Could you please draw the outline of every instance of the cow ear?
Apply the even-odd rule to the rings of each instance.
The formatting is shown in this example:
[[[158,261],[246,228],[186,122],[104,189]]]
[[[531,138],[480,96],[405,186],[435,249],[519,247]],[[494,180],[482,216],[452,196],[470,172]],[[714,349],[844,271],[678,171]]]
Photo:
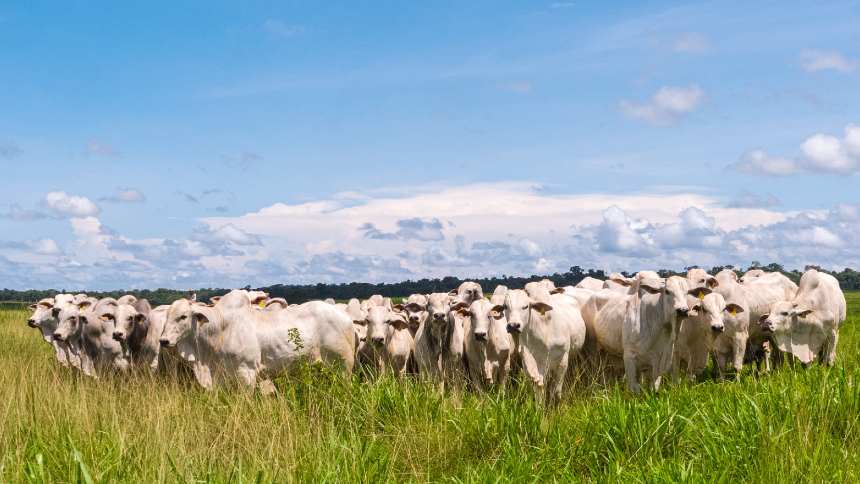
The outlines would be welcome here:
[[[469,311],[465,306],[461,306],[455,309],[454,308],[454,312],[464,317],[470,317],[471,315],[471,311]]]
[[[805,318],[810,315],[813,311],[812,309],[803,307],[802,307],[794,309],[792,313],[792,314],[799,317],[804,318]]]
[[[550,294],[562,294],[565,292],[563,288],[556,288],[552,290],[551,289]]]
[[[703,300],[705,296],[711,293],[711,289],[705,287],[702,288],[692,289],[688,291],[688,294],[700,300]]]
[[[134,321],[139,324],[141,324],[146,320],[146,316],[144,314],[140,313],[138,313],[138,314],[134,316]]]
[[[465,302],[461,301],[456,302],[451,305],[451,310],[456,311],[461,310],[459,309],[464,309],[468,308],[468,306]]]
[[[702,305],[700,304],[695,304],[691,306],[687,315],[690,317],[694,317],[699,315],[702,310]]]
[[[553,307],[547,303],[541,302],[531,302],[531,308],[535,310],[543,316],[547,312],[552,311]]]
[[[33,310],[34,310],[38,307],[37,304],[30,304],[29,306],[28,304],[28,309]]]
[[[210,322],[206,315],[204,314],[200,311],[196,310],[192,310],[192,320],[196,321],[198,325],[203,325]]]
[[[56,318],[59,316],[60,312],[60,308],[56,307],[52,308],[52,317]]]
[[[92,302],[88,300],[84,300],[86,301],[81,301],[77,306],[79,310],[85,310],[92,306]]]
[[[657,287],[647,284],[643,283],[641,284],[640,285],[640,289],[650,294],[658,294],[662,292],[662,288]]]
[[[611,277],[609,280],[616,283],[626,287],[632,286],[630,280],[620,277]]]
[[[212,305],[219,303],[218,302],[222,296],[213,296],[209,298]]]
[[[457,290],[455,289],[450,291],[449,291],[448,295],[451,296],[457,296],[458,294]]]
[[[401,312],[405,310],[407,308],[402,304],[394,304],[391,309],[394,311]]]
[[[491,310],[490,315],[495,319],[500,319],[503,317],[504,313],[504,306],[502,305],[495,305]]]
[[[733,303],[728,303],[730,304],[727,304],[725,309],[730,315],[735,316],[739,313],[745,312],[744,311],[744,309],[738,305]]]
[[[718,286],[719,285],[718,281],[713,277],[708,278],[706,285],[707,283],[708,288],[712,289]]]

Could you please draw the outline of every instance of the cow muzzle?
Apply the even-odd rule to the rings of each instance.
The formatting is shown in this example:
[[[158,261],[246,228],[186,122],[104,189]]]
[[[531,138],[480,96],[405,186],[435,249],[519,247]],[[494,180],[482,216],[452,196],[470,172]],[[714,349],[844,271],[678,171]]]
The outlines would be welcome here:
[[[712,325],[711,328],[712,332],[717,333],[722,333],[726,330],[725,329],[724,325]]]
[[[65,342],[65,336],[58,332],[54,332],[52,335],[52,338],[54,341]]]
[[[172,344],[169,339],[164,338],[159,339],[159,341],[160,347],[168,347],[172,346]]]
[[[34,319],[28,319],[27,321],[27,325],[32,328],[38,328],[38,325]]]
[[[112,335],[113,339],[119,342],[121,342],[125,341],[126,337],[125,333],[119,332],[114,332]]]
[[[434,320],[440,322],[445,320],[445,314],[443,313],[434,313],[433,316]]]
[[[689,315],[690,309],[687,307],[683,307],[679,308],[676,308],[676,313],[678,317],[686,317]]]
[[[384,342],[384,338],[382,337],[375,337],[371,338],[371,340],[372,343],[377,346],[382,346],[382,345]]]
[[[483,332],[475,332],[474,335],[475,340],[481,342],[485,342],[487,339],[487,333]]]
[[[774,332],[774,328],[772,323],[768,321],[764,321],[766,322],[762,323],[762,328],[761,328],[764,333],[772,333]]]
[[[515,334],[517,334],[521,332],[521,324],[517,322],[509,322],[506,327],[508,333]]]

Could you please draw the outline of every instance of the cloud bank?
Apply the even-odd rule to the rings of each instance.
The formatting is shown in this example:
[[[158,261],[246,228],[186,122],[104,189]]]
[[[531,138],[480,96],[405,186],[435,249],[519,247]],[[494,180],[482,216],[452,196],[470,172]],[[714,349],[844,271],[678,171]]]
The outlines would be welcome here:
[[[72,239],[64,243],[44,239],[0,244],[0,276],[7,287],[111,288],[231,286],[352,281],[393,281],[426,277],[510,275],[565,271],[572,265],[617,270],[683,267],[687,265],[748,264],[752,261],[777,261],[793,268],[815,263],[827,267],[860,266],[860,206],[844,205],[817,211],[776,211],[774,200],[743,193],[730,200],[695,193],[559,194],[535,183],[509,182],[437,187],[408,187],[367,194],[353,192],[302,203],[277,203],[240,216],[203,218],[189,223],[186,237],[133,239],[104,226],[92,204],[60,191],[45,199],[52,200],[52,209],[66,218]]]

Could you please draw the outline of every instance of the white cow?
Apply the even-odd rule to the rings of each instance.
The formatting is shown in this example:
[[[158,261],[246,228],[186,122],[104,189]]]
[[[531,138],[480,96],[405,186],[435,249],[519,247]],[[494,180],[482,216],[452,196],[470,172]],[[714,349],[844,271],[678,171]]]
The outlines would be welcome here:
[[[76,306],[68,306],[60,311],[59,324],[53,335],[54,339],[67,343],[71,353],[79,356],[81,368],[85,375],[98,378],[98,374],[113,370],[126,371],[129,367],[129,363],[126,353],[120,343],[113,339],[115,312],[118,306],[117,300],[110,298],[103,298],[94,303],[91,299],[84,300]]]
[[[449,295],[456,298],[457,301],[469,306],[475,301],[484,298],[483,290],[479,284],[471,281],[462,282],[458,288],[449,292]]]
[[[707,273],[704,269],[696,268],[692,268],[687,271],[686,276],[691,290],[706,289],[712,290],[720,284],[715,277]],[[702,297],[704,297],[703,293]]]
[[[504,322],[504,306],[492,303],[482,297],[472,302],[467,308],[462,302],[458,302],[455,311],[463,317],[464,347],[469,376],[476,388],[483,389],[494,384],[504,386],[510,366],[510,356],[513,344]]]
[[[705,288],[691,289],[695,292],[705,290],[709,291],[701,300],[695,299],[691,306],[688,317],[681,322],[675,347],[673,367],[673,373],[676,379],[682,363],[686,365],[686,371],[688,379],[693,380],[703,372],[707,366],[709,355],[714,351],[717,338],[723,334],[726,328],[725,319],[726,315],[736,315],[744,310],[735,304],[727,304],[722,295]]]
[[[640,376],[648,369],[648,385],[655,390],[659,389],[662,376],[671,370],[674,345],[680,322],[686,317],[689,310],[687,299],[689,288],[686,278],[672,276],[666,279],[655,277],[656,273],[648,271],[637,274],[632,283],[620,278],[614,280],[619,284],[629,283],[628,294],[619,294],[613,289],[596,292],[583,310],[586,325],[593,331],[597,345],[609,354],[623,359],[628,386],[634,393],[640,391]]]
[[[585,289],[593,291],[598,291],[605,287],[604,286],[605,281],[588,276],[572,287],[578,288]]]
[[[551,294],[544,288],[531,287],[527,286],[530,292],[523,290],[512,290],[507,292],[504,301],[504,311],[507,322],[507,331],[516,336],[518,353],[524,371],[532,383],[537,400],[548,403],[557,402],[560,397],[571,358],[581,350],[585,342],[586,328],[577,304],[573,298],[560,294]]]
[[[342,310],[319,300],[277,311],[257,311],[252,308],[246,291],[234,290],[224,296],[213,307],[182,300],[171,305],[161,342],[165,346],[177,346],[185,359],[193,363],[195,376],[203,388],[209,389],[228,380],[235,380],[249,388],[259,385],[263,392],[275,391],[269,378],[292,369],[301,362],[326,362],[340,367],[347,372],[352,372],[354,360],[354,332],[350,318]]]
[[[839,328],[846,318],[846,301],[837,280],[831,275],[811,269],[803,274],[796,296],[790,300],[779,301],[773,305],[769,314],[762,316],[761,321],[764,331],[773,335],[773,339],[780,350],[791,354],[806,365],[817,359],[823,364],[830,366],[835,362]]]
[[[113,338],[121,343],[132,365],[138,367],[147,368],[153,371],[158,370],[161,350],[159,340],[163,330],[169,306],[164,304],[152,310],[147,299],[140,299],[133,305],[119,304],[115,312],[115,325]]]
[[[739,283],[736,273],[732,270],[726,268],[714,276],[719,281],[714,291],[723,296],[727,309],[723,316],[724,331],[716,336],[713,345],[713,351],[719,371],[722,375],[728,370],[729,366],[734,370],[736,379],[740,378],[747,349],[747,345],[749,337],[751,306],[749,301],[750,297],[754,299],[759,296],[754,295],[748,296],[751,290]]]
[[[420,294],[414,294],[409,296],[405,302],[400,307],[402,311],[406,313],[406,317],[411,335],[415,338],[420,327],[429,316],[427,309],[428,303],[428,296]]]
[[[746,352],[745,361],[755,361],[757,365],[764,363],[765,371],[770,371],[773,355],[773,348],[770,341],[772,335],[764,332],[760,323],[762,316],[770,313],[774,303],[793,299],[797,291],[797,286],[785,276],[779,273],[766,273],[762,273],[757,277],[739,285],[744,291],[748,303],[749,331]],[[726,298],[728,293],[720,291]],[[726,279],[725,275],[720,279]]]
[[[56,299],[60,301],[57,305],[57,309],[55,312],[55,298],[43,298],[38,303],[30,305],[29,308],[33,312],[26,322],[29,327],[39,329],[43,339],[54,348],[55,356],[56,360],[64,367],[70,366],[69,355],[64,343],[53,338],[53,334],[57,327],[58,323],[59,308],[63,305],[64,298],[58,295]]]
[[[399,378],[407,371],[414,347],[414,341],[409,329],[405,314],[397,310],[384,305],[380,306],[373,305],[368,309],[366,317],[366,345],[364,349],[371,362],[371,367],[379,373],[390,372]]]

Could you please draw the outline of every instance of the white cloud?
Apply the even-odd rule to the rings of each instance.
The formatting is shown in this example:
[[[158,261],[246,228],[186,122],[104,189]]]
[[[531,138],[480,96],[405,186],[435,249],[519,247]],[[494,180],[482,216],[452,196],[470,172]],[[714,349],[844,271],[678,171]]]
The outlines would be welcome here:
[[[710,47],[710,44],[707,38],[702,34],[694,32],[689,32],[681,35],[676,39],[672,47],[675,52],[691,54],[700,54],[708,51]]]
[[[87,198],[82,196],[70,195],[63,191],[54,191],[46,194],[43,202],[46,208],[50,210],[56,217],[85,217],[98,215],[100,211],[99,207],[93,202]]]
[[[687,265],[746,264],[753,260],[776,261],[793,268],[815,263],[825,267],[860,266],[860,206],[842,205],[828,211],[776,211],[752,202],[728,207],[723,198],[681,191],[616,194],[556,194],[528,181],[450,186],[422,186],[355,194],[297,204],[279,203],[241,216],[208,218],[189,223],[185,237],[132,239],[104,226],[96,216],[69,217],[72,240],[61,247],[52,239],[0,243],[0,274],[13,287],[56,287],[97,289],[127,287],[236,287],[287,282],[296,283],[364,281],[391,281],[426,277],[512,275],[563,271],[572,265],[613,270],[680,268]]]
[[[761,174],[779,176],[785,176],[794,174],[800,172],[800,167],[797,161],[785,158],[771,156],[765,150],[757,149],[744,154],[738,162],[730,166],[739,171],[751,174]]]
[[[801,52],[800,56],[802,68],[808,72],[815,72],[827,70],[832,70],[840,72],[851,72],[858,66],[858,61],[844,57],[841,53],[834,51],[829,51],[806,49]]]
[[[668,86],[660,88],[647,103],[638,103],[626,101],[622,101],[620,105],[622,112],[630,118],[641,120],[653,125],[667,125],[675,123],[682,117],[694,111],[702,101],[704,94],[703,90],[695,84],[687,87],[674,87]]]
[[[796,159],[773,157],[762,150],[754,150],[744,155],[740,161],[728,166],[744,173],[780,176],[792,175],[801,172],[839,174],[846,175],[860,171],[860,126],[850,124],[845,127],[842,138],[827,134],[818,133],[809,137],[801,143],[800,148],[801,155]]]

